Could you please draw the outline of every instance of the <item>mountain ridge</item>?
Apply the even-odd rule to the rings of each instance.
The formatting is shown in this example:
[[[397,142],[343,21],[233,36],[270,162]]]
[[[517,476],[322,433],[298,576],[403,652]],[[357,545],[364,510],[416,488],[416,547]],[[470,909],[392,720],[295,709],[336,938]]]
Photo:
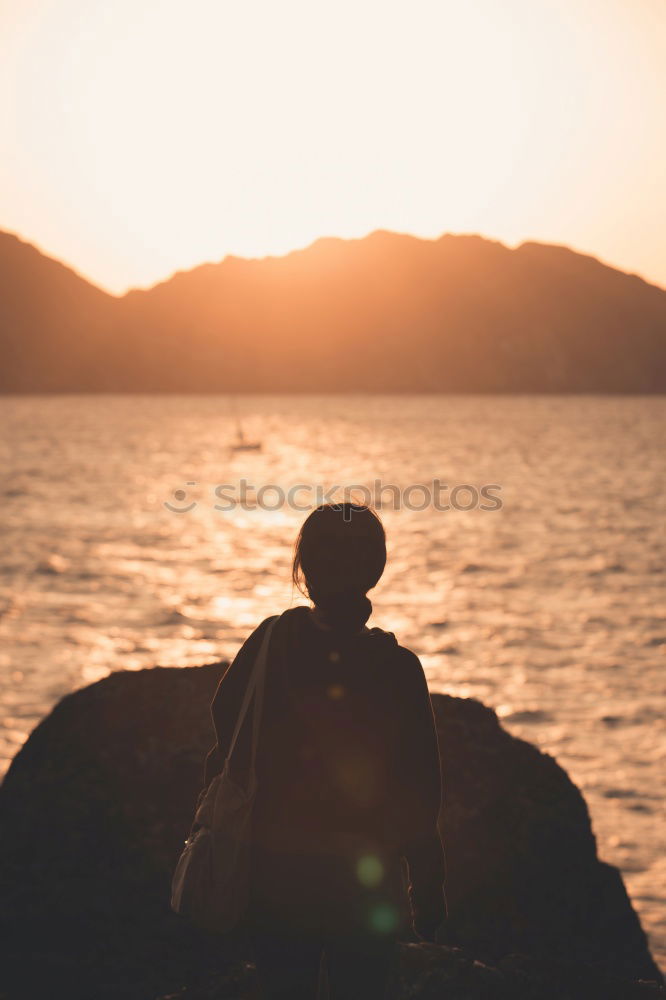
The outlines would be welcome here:
[[[320,244],[332,243],[339,244],[358,243],[377,236],[402,237],[422,243],[436,243],[448,238],[459,240],[472,240],[501,247],[510,252],[517,252],[529,248],[542,248],[555,251],[564,251],[578,258],[593,262],[604,268],[637,280],[660,291],[666,291],[666,287],[649,280],[637,272],[627,271],[604,260],[592,253],[577,250],[567,244],[546,242],[534,240],[524,240],[512,247],[501,240],[475,233],[457,233],[445,232],[436,237],[423,237],[412,234],[382,229],[373,230],[361,237],[348,237],[326,236],[319,237],[302,247],[298,247],[281,254],[268,254],[261,256],[246,256],[230,253],[216,260],[202,261],[189,267],[179,268],[150,284],[133,286],[120,293],[111,292],[75,267],[16,232],[0,229],[0,240],[7,238],[34,251],[47,260],[59,265],[111,299],[120,300],[136,292],[148,292],[168,282],[179,275],[189,274],[201,268],[216,267],[228,261],[259,262],[270,260],[278,260],[305,253]]]
[[[432,240],[379,229],[358,240],[326,237],[284,255],[248,259],[231,255],[174,274],[148,288],[112,295],[18,236],[0,232],[0,345],[4,362],[0,374],[0,391],[247,392],[666,392],[666,292],[637,275],[624,272],[567,246],[526,241],[515,248],[476,234],[444,234]]]

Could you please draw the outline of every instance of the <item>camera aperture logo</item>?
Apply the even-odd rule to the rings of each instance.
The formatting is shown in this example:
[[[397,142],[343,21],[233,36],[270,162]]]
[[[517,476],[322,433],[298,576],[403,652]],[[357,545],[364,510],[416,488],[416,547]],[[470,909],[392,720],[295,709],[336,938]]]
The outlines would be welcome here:
[[[468,512],[474,510],[489,512],[500,511],[503,506],[500,484],[476,484],[468,483],[448,484],[435,477],[431,482],[400,485],[375,480],[371,486],[365,484],[329,485],[297,483],[287,487],[273,483],[255,485],[243,478],[236,483],[204,484],[189,480],[173,492],[171,500],[164,501],[164,507],[172,513],[187,514],[204,505],[201,495],[203,490],[209,498],[205,505],[220,513],[229,513],[239,509],[246,511],[260,510],[270,512],[288,509],[297,512],[306,513],[323,504],[349,503],[369,506],[377,510],[422,512],[426,510]]]

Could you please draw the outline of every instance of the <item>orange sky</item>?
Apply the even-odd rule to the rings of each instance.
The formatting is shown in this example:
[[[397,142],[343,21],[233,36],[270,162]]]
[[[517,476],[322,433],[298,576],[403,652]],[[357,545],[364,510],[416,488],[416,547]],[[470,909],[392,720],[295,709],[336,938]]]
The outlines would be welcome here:
[[[666,0],[267,0],[3,0],[0,10],[0,229],[15,231],[111,291],[151,283],[171,272],[232,253],[251,256],[285,252],[323,235],[358,236],[380,227],[432,237],[443,232],[479,232],[512,244],[528,239],[565,243],[666,286],[666,126]]]

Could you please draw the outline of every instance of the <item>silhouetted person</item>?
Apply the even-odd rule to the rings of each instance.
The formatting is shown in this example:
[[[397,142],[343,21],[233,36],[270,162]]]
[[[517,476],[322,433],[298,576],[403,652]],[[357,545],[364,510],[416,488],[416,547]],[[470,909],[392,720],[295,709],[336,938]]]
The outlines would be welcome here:
[[[288,609],[277,621],[270,642],[262,723],[256,763],[258,782],[253,818],[251,903],[246,926],[265,998],[310,1000],[316,996],[319,965],[324,952],[332,1000],[380,1000],[397,956],[396,938],[409,932],[410,917],[417,936],[431,941],[445,916],[443,853],[437,826],[441,792],[440,766],[436,730],[426,681],[419,659],[388,633],[365,625],[372,609],[366,593],[377,584],[386,564],[385,532],[378,517],[366,506],[343,504],[317,507],[304,522],[296,544],[292,578],[314,604]],[[206,760],[206,783],[221,770],[248,678],[268,622],[263,622],[247,640],[219,684],[211,707],[218,742]],[[234,752],[234,764],[245,779],[251,726],[247,717]]]

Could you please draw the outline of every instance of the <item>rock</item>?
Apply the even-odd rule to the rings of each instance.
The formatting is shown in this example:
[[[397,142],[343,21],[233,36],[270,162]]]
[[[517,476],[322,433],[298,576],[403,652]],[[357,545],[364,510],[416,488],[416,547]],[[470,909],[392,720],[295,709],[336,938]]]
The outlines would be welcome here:
[[[209,705],[224,665],[120,672],[64,698],[36,728],[13,762],[0,791],[0,997],[15,1000],[49,997],[71,1000],[241,999],[257,994],[240,935],[220,939],[195,930],[169,910],[169,883],[201,784],[204,755],[213,741]],[[629,981],[660,978],[617,870],[599,862],[584,799],[554,760],[502,730],[494,713],[477,702],[434,695],[444,770],[445,804],[442,820],[447,853],[450,911],[459,949],[405,944],[402,957],[399,997],[537,997],[541,1000],[602,1000],[661,995],[662,989]]]
[[[223,668],[220,664],[194,669],[160,669],[116,673],[63,699],[33,732],[12,763],[0,791],[0,967],[18,997],[65,996],[69,999],[147,1000],[172,986],[197,983],[196,970],[224,970],[219,942],[190,927],[169,910],[169,877],[190,823],[195,797],[201,783],[203,758],[212,741],[208,707]]]
[[[444,805],[441,824],[447,859],[449,907],[458,938],[478,956],[496,959],[513,952],[547,959],[588,962],[627,979],[652,978],[660,975],[650,956],[644,934],[617,869],[598,860],[587,807],[580,792],[553,758],[502,729],[494,712],[474,700],[433,695],[443,769]]]
[[[607,975],[592,967],[571,963],[562,965],[527,959],[523,956],[510,956],[511,961],[501,968],[476,961],[460,949],[419,944],[401,945],[400,963],[387,1000],[654,1000],[665,995],[660,987],[647,983],[632,983]],[[256,1000],[258,987],[252,965],[239,963],[234,972],[213,976],[195,986],[158,998],[164,1000]],[[330,1000],[324,986],[324,995],[320,1000]]]

